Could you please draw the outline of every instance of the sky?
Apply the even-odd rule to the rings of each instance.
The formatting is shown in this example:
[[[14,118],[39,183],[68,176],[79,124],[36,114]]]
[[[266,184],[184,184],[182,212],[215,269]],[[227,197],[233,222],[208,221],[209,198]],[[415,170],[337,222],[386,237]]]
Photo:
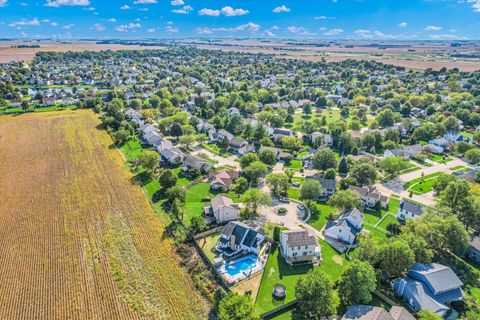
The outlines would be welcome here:
[[[57,0],[0,0],[0,38],[111,39],[166,38],[185,38],[189,37],[218,38],[247,37],[254,38],[343,39],[422,40],[480,40],[480,0],[242,0]]]

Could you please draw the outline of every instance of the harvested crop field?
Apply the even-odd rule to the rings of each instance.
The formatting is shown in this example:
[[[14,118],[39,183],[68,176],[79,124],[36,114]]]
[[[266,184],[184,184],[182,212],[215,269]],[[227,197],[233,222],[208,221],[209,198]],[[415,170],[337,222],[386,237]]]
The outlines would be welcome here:
[[[96,128],[100,123],[94,112],[82,110],[0,117],[0,279],[0,319],[200,319],[206,317],[205,303],[197,293],[189,277],[180,266],[172,244],[163,236],[164,229],[152,210],[140,187],[131,182],[131,175],[126,168],[121,153],[109,146],[112,142],[107,133]]]

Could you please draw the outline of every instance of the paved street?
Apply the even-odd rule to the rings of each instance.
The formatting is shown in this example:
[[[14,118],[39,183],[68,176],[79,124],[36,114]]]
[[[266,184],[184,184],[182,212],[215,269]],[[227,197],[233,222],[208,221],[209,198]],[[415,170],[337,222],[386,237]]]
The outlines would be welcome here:
[[[216,155],[211,152],[206,150],[206,149],[199,147],[197,147],[195,151],[191,153],[192,155],[205,154],[212,160],[215,160],[219,166],[226,165],[231,166],[239,170],[240,170],[240,164],[234,160],[238,159],[237,158],[236,156],[230,156],[226,158],[221,156]]]
[[[378,191],[385,195],[391,196],[389,195],[395,194],[403,198],[409,198],[409,191],[403,190],[402,186],[406,183],[417,178],[421,177],[423,172],[424,176],[439,172],[442,172],[446,174],[452,174],[453,172],[450,168],[461,166],[469,166],[469,164],[462,160],[457,158],[455,158],[447,163],[443,164],[439,164],[429,167],[421,166],[422,169],[407,173],[398,177],[397,180],[398,180],[397,187],[390,184],[386,184],[379,182],[374,185]],[[413,195],[411,199],[414,201],[430,206],[435,205],[435,198],[432,192],[421,195]]]

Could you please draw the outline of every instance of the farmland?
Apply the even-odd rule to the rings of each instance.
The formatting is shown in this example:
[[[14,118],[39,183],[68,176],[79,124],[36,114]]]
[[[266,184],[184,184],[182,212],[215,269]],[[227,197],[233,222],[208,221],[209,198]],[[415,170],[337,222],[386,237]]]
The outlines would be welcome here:
[[[100,122],[92,111],[64,111],[29,114],[15,117],[0,117],[0,188],[3,192],[0,198],[0,245],[0,284],[0,319],[198,319],[206,316],[205,304],[196,291],[188,276],[181,268],[172,244],[164,236],[164,227],[155,216],[140,187],[131,183],[131,175],[124,165],[124,160],[118,150],[109,147],[112,142],[108,134],[96,128]]]

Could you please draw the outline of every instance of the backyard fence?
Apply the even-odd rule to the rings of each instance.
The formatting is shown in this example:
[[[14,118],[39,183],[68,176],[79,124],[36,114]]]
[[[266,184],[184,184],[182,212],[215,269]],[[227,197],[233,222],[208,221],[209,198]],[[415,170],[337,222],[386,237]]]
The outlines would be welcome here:
[[[261,314],[262,319],[263,319],[274,316],[287,311],[296,306],[298,302],[296,299],[295,299],[271,310]]]
[[[216,268],[209,259],[198,244],[196,239],[193,239],[193,243],[196,249],[203,261],[210,269],[217,283],[218,284],[222,286],[227,292],[230,292],[230,287],[218,273]]]
[[[193,239],[198,240],[207,237],[213,234],[217,233],[223,229],[224,227],[225,226],[220,226],[213,229],[208,230],[204,232],[194,235]]]

